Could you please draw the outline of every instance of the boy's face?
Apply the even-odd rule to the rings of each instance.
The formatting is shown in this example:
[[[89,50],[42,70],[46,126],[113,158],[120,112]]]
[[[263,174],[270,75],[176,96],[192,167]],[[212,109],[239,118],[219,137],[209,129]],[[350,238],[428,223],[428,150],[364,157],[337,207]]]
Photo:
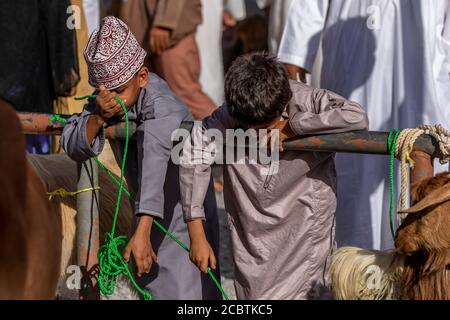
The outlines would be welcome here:
[[[128,82],[121,86],[115,89],[111,90],[111,92],[123,101],[125,105],[127,110],[128,110],[135,105],[139,97],[140,92],[142,88],[146,86],[148,82],[148,71],[147,67],[142,67]]]

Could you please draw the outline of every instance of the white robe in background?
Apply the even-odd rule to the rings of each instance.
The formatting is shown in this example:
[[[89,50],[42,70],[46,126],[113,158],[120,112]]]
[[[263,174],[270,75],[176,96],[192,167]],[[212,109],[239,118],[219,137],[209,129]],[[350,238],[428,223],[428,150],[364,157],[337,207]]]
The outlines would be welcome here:
[[[94,30],[99,26],[100,22],[100,5],[99,0],[83,0],[83,10],[85,14],[86,21],[88,29],[88,36],[91,35]]]
[[[200,60],[201,66],[200,81],[203,91],[215,102],[217,106],[221,105],[224,101],[224,76],[222,52],[222,17],[224,8],[223,4],[223,0],[202,0],[202,24],[197,28],[196,39],[199,50]]]
[[[246,10],[244,0],[202,0],[202,24],[197,28],[196,39],[197,45],[199,49],[201,68],[200,81],[203,91],[219,106],[223,104],[224,100],[224,76],[222,50],[222,16],[224,10],[228,10],[236,20],[243,20],[246,16]]]
[[[257,3],[260,9],[264,9],[266,7],[270,5],[269,29],[268,40],[269,52],[273,54],[277,54],[279,46],[289,11],[290,6],[293,0],[257,0]]]
[[[390,0],[294,0],[279,51],[281,61],[311,70],[322,35],[323,55],[321,86],[359,103],[367,110],[371,130],[388,131],[395,128],[415,127],[423,123],[434,124],[439,123],[450,129],[450,0],[418,1]],[[354,245],[369,248],[389,248],[393,246],[389,226],[388,158],[384,156],[358,155],[339,155],[337,160],[339,177],[337,223],[337,239],[339,245]]]
[[[238,20],[239,21],[245,19],[247,15],[245,0],[223,0],[223,3],[226,9],[230,12],[234,19]]]

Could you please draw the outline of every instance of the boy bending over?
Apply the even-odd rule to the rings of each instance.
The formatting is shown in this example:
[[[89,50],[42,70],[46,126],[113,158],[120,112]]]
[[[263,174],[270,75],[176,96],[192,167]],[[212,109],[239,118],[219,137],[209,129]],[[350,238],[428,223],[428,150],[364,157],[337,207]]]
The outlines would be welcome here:
[[[136,141],[130,141],[125,175],[130,190],[136,195],[135,212],[139,220],[134,236],[130,240],[124,252],[124,257],[127,261],[133,256],[137,266],[139,281],[157,299],[221,299],[220,295],[212,280],[205,275],[201,275],[197,268],[192,264],[184,251],[171,239],[158,230],[151,231],[153,219],[159,219],[161,224],[183,242],[189,243],[187,227],[183,220],[180,198],[178,167],[170,159],[172,145],[171,134],[186,120],[191,120],[192,116],[183,104],[168,87],[167,83],[154,74],[149,72],[143,63],[147,53],[142,49],[129,29],[121,20],[114,17],[106,17],[99,28],[91,35],[85,51],[89,72],[89,81],[92,86],[97,88],[98,97],[88,103],[81,114],[71,117],[64,129],[60,143],[69,156],[76,161],[83,162],[102,153],[105,138],[104,129],[122,120],[124,115],[121,107],[114,97],[119,97],[124,103],[128,112],[129,121],[134,122],[137,128]],[[206,215],[210,223],[206,227],[208,238],[214,248],[218,247],[218,223],[213,189],[211,183],[207,185],[208,195],[205,199]],[[123,149],[122,141],[110,141],[117,160],[121,158]]]
[[[224,194],[231,232],[233,258],[235,267],[235,285],[238,299],[318,299],[328,296],[326,275],[330,257],[335,245],[336,178],[334,153],[283,151],[277,162],[266,165],[253,161],[245,154],[245,163],[226,163],[224,167]],[[368,126],[367,116],[359,105],[326,90],[312,88],[303,83],[290,81],[284,67],[273,57],[260,53],[238,57],[228,72],[225,82],[225,105],[203,120],[202,126],[195,127],[191,137],[200,137],[200,146],[194,144],[194,150],[204,158],[194,162],[186,156],[191,152],[184,148],[180,172],[180,182],[184,214],[191,240],[191,259],[204,273],[215,258],[204,232],[203,223],[206,218],[203,203],[210,178],[211,149],[212,139],[205,138],[206,129],[218,129],[225,135],[225,130],[234,128],[279,130],[279,139],[282,141],[293,136],[324,133],[336,133],[355,130],[366,130]]]

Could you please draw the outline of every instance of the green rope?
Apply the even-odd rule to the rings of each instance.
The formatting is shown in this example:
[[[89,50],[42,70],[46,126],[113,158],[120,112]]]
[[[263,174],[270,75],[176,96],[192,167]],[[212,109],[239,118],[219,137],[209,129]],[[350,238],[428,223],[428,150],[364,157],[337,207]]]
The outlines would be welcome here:
[[[114,97],[120,104],[124,112],[126,136],[125,137],[125,143],[121,165],[121,176],[120,181],[101,163],[97,157],[93,158],[97,163],[112,179],[119,186],[119,190],[116,205],[112,229],[111,233],[105,233],[105,245],[100,248],[98,254],[100,272],[99,273],[98,283],[102,294],[109,295],[113,294],[116,284],[117,276],[123,273],[128,276],[136,290],[141,293],[146,300],[154,300],[150,293],[140,288],[135,281],[128,268],[128,264],[123,258],[121,253],[126,245],[128,240],[126,236],[114,237],[120,206],[121,195],[123,191],[133,202],[136,198],[124,187],[124,176],[126,159],[128,150],[129,134],[129,125],[128,114],[125,106],[119,98]],[[190,251],[188,247],[165,228],[159,222],[154,219],[152,223],[173,240],[182,248],[188,252]],[[209,267],[207,272],[223,296],[225,300],[230,300],[217,279]],[[77,100],[82,100],[92,98],[96,98],[96,95],[74,98]]]
[[[67,121],[67,120],[63,118],[59,115],[57,114],[55,114],[51,116],[48,120],[51,122],[55,122],[66,123]]]
[[[395,240],[395,235],[394,224],[393,213],[395,205],[395,190],[394,192],[395,185],[394,173],[395,155],[395,151],[398,138],[402,130],[390,130],[387,143],[388,149],[390,155],[389,170],[389,175],[390,183],[389,187],[390,191],[390,206],[389,210],[390,226],[391,233],[394,240]]]
[[[125,143],[121,165],[121,175],[119,183],[119,189],[115,209],[114,217],[111,232],[105,234],[105,244],[99,248],[98,252],[99,268],[99,274],[98,281],[101,293],[105,295],[109,295],[113,294],[116,286],[117,278],[120,274],[125,274],[130,280],[137,291],[142,294],[145,300],[153,300],[153,296],[148,292],[139,287],[135,281],[128,267],[128,264],[123,257],[122,253],[128,241],[127,236],[119,236],[115,237],[115,233],[120,207],[121,196],[124,189],[124,174],[129,142],[129,126],[128,113],[124,104],[117,96],[115,99],[121,106],[124,113],[126,134],[125,139]],[[74,99],[79,100],[83,100],[89,98],[94,98],[97,96],[93,95]],[[99,163],[98,159],[95,160]]]
[[[187,252],[190,252],[189,248],[182,242],[172,234],[162,225],[157,221],[153,219],[153,224],[157,226],[162,232],[168,236],[173,240],[182,248]],[[207,271],[216,286],[223,296],[225,300],[229,300],[228,296],[219,282],[212,272],[209,267]],[[112,174],[112,172],[103,165],[97,158],[93,158],[97,163],[111,178],[117,185],[121,182]],[[126,195],[133,201],[135,201],[135,196],[128,190],[124,186],[123,190]]]
[[[124,179],[123,175],[128,147],[128,116],[127,111],[122,101],[118,97],[114,98],[120,103],[124,111],[126,128],[126,133],[124,153],[121,166],[121,177],[120,181],[101,163],[97,157],[93,158],[97,163],[112,179],[115,183],[119,185],[119,191],[113,225],[111,233],[105,234],[105,245],[100,248],[98,253],[100,270],[99,281],[100,288],[103,294],[113,294],[117,276],[124,272],[130,279],[135,288],[148,300],[152,300],[153,298],[150,293],[143,290],[136,284],[128,268],[128,264],[124,260],[120,253],[126,245],[127,241],[127,236],[113,237],[117,221],[122,190],[133,202],[135,198],[124,186]],[[390,130],[388,137],[387,145],[390,156],[389,168],[390,192],[390,206],[389,210],[390,226],[390,230],[393,238],[395,238],[394,222],[393,215],[395,204],[395,180],[394,176],[395,152],[397,141],[402,130]],[[177,243],[180,247],[189,252],[189,248],[166,229],[157,221],[153,219],[153,223],[164,233]],[[219,282],[209,267],[207,272],[225,299],[229,300],[228,296]],[[53,115],[48,121],[54,121],[67,122],[67,120],[62,118],[57,115]],[[97,95],[91,95],[74,99],[79,100],[83,100],[89,98],[95,98]]]

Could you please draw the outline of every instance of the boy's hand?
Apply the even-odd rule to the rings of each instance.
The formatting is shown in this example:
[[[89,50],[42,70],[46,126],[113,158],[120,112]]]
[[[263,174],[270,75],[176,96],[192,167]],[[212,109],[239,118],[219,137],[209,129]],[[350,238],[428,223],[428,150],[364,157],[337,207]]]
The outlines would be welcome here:
[[[289,123],[289,120],[280,120],[274,127],[270,128],[270,129],[266,136],[264,136],[263,145],[265,144],[270,145],[270,141],[272,138],[274,131],[274,130],[278,130],[279,142],[279,148],[280,152],[284,152],[283,143],[284,141],[294,137],[298,135],[292,130],[292,129]]]
[[[278,129],[279,131],[279,147],[281,152],[285,151],[284,150],[283,147],[283,143],[284,141],[296,136],[297,135],[292,129],[290,125],[288,120],[283,120],[278,122],[274,129]]]
[[[128,263],[132,252],[138,269],[138,276],[141,277],[143,273],[149,273],[152,265],[155,262],[157,262],[157,257],[152,248],[150,241],[150,236],[151,228],[153,221],[153,217],[148,216],[144,216],[140,218],[138,226],[134,235],[131,239],[127,245],[123,254],[124,258]]]
[[[96,99],[96,109],[95,113],[105,122],[114,116],[118,115],[123,117],[123,111],[121,106],[118,101],[115,100],[115,96],[109,91],[105,88],[104,84],[99,87],[100,91]]]
[[[213,251],[211,247],[206,239],[202,240],[196,240],[191,243],[190,253],[189,256],[191,260],[202,272],[207,273],[208,267],[214,270],[216,269],[216,259]]]
[[[190,240],[191,244],[189,256],[191,261],[199,268],[202,272],[207,273],[208,267],[211,267],[211,269],[216,269],[216,259],[212,249],[207,240],[204,232],[203,221],[199,219],[193,220],[187,223]]]
[[[149,238],[136,234],[135,234],[128,243],[126,247],[123,256],[128,263],[132,252],[134,257],[138,271],[138,276],[141,277],[143,273],[149,273],[152,265],[155,262],[157,262],[157,257],[152,248]]]

